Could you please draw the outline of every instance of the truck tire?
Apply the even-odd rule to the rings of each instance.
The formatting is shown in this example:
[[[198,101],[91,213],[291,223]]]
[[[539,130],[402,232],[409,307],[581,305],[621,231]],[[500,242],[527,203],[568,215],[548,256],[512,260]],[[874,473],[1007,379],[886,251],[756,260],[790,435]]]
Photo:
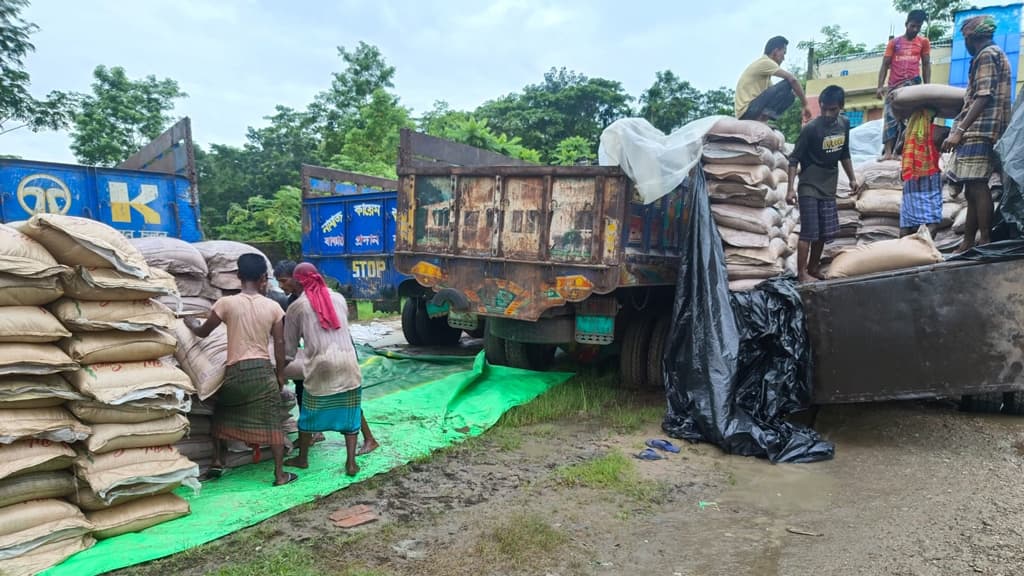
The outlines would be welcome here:
[[[512,367],[538,371],[543,371],[549,368],[553,362],[557,346],[549,344],[527,343],[505,340],[505,347],[506,357],[508,365]]]
[[[1004,393],[990,393],[974,395],[963,395],[961,402],[961,409],[966,412],[983,413],[1000,413],[1003,409],[1005,397]]]
[[[648,359],[652,330],[656,319],[647,315],[641,315],[630,320],[623,335],[622,350],[620,364],[620,385],[625,388],[634,389],[645,389],[648,385]]]
[[[440,343],[439,338],[435,330],[436,324],[429,316],[426,307],[426,301],[416,297],[416,316],[415,325],[420,345],[425,346],[436,346]]]
[[[505,340],[500,337],[493,334],[487,329],[484,336],[485,340],[484,347],[487,362],[493,365],[500,365],[504,366],[508,364],[505,345]]]
[[[662,363],[665,347],[667,343],[672,319],[669,314],[658,318],[653,326],[648,350],[647,365],[647,376],[648,384],[652,390],[663,391],[665,386],[664,375],[662,368]]]
[[[404,337],[409,345],[418,346],[423,344],[417,331],[418,298],[408,298],[405,303],[402,310],[401,324]]]
[[[449,325],[447,316],[431,319],[432,330],[439,346],[450,347],[458,345],[461,339],[463,331],[459,328],[454,328]]]
[[[488,333],[487,329],[486,320],[482,317],[478,317],[478,324],[477,328],[471,331],[466,331],[467,335],[471,337],[476,339],[485,338]]]

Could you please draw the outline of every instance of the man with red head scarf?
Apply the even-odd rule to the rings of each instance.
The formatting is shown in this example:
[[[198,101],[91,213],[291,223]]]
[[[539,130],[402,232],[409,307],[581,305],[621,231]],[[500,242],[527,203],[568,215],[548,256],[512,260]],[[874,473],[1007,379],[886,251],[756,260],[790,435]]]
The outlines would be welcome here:
[[[348,311],[345,297],[328,289],[323,278],[312,264],[302,263],[295,267],[292,279],[302,286],[302,295],[289,306],[285,322],[285,355],[290,361],[296,357],[300,340],[304,346],[304,359],[302,368],[304,387],[298,425],[300,433],[298,457],[287,460],[284,465],[302,468],[308,467],[308,453],[313,434],[317,432],[338,431],[345,436],[347,456],[345,470],[352,477],[360,471],[356,461],[358,432],[363,428],[366,443],[363,453],[376,447],[376,442],[365,423],[361,409],[361,373],[345,314],[338,315],[338,311]]]

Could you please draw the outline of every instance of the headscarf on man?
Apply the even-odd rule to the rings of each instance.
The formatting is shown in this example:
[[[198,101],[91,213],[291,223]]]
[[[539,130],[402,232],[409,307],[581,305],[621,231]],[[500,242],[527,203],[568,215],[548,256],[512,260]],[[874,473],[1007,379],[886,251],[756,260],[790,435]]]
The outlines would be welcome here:
[[[961,31],[965,39],[974,36],[990,36],[994,35],[997,25],[995,19],[989,15],[978,15],[965,20],[961,26]]]
[[[314,265],[304,262],[296,265],[292,277],[302,285],[304,294],[310,303],[319,320],[321,327],[327,330],[337,330],[342,327],[332,300],[330,290]]]

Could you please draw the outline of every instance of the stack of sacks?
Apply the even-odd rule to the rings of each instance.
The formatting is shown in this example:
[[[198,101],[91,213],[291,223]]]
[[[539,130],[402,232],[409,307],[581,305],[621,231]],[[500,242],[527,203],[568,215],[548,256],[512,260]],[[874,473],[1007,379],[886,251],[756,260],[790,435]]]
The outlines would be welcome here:
[[[899,237],[899,218],[903,184],[900,161],[869,162],[859,165],[854,169],[859,181],[863,183],[863,188],[858,196],[851,189],[844,170],[840,170],[838,189],[841,226],[846,223],[848,228],[854,228],[854,215],[849,212],[849,198],[855,198],[856,221],[860,224],[855,230],[857,244],[863,244]],[[842,243],[838,246],[833,246],[832,250],[849,247]],[[850,238],[849,231],[840,238]]]
[[[724,245],[731,290],[747,289],[761,281],[789,271],[795,260],[788,264],[787,260],[794,251],[795,243],[791,236],[798,231],[796,213],[785,202],[788,189],[787,177],[788,161],[784,153],[785,139],[781,133],[760,122],[722,119],[707,134],[703,158],[712,212]]]
[[[837,256],[831,264],[826,274],[829,279],[854,277],[938,263],[943,260],[932,239],[927,226],[920,226],[916,233],[900,238],[859,245],[843,252]]]
[[[65,403],[84,398],[59,374],[77,369],[78,365],[55,344],[71,334],[44,306],[61,297],[60,275],[68,270],[54,259],[45,247],[11,227],[0,225],[0,319],[0,574],[35,574],[92,545],[94,541],[88,535],[92,527],[78,508],[59,500],[75,492],[75,479],[71,469],[76,455],[70,444],[86,439],[91,431],[65,408]]]
[[[939,226],[935,239],[935,243],[940,252],[947,254],[954,252],[962,243],[966,224],[967,208],[966,197],[961,188],[947,182],[943,186],[943,195],[942,222]]]
[[[82,367],[63,376],[85,399],[70,402],[69,409],[91,428],[91,434],[81,445],[75,468],[81,484],[73,497],[103,537],[122,531],[138,530],[168,519],[166,499],[153,500],[148,497],[170,492],[184,483],[198,490],[198,467],[170,447],[188,432],[189,395],[195,391],[187,375],[160,359],[174,353],[177,343],[170,331],[175,320],[170,310],[149,298],[178,293],[172,276],[159,270],[151,270],[139,252],[119,232],[97,221],[63,216],[35,215],[23,230],[50,250],[61,263],[75,268],[64,279],[65,297],[49,307],[72,333],[59,344],[68,357]],[[175,510],[188,507],[182,500]],[[137,500],[131,508],[124,504]]]
[[[132,239],[132,243],[141,254],[150,267],[162,270],[173,276],[179,294],[181,298],[203,300],[212,295],[214,300],[218,295],[210,290],[208,280],[209,271],[204,256],[192,245],[174,237]]]
[[[237,276],[237,262],[239,257],[244,254],[253,253],[260,254],[266,261],[268,278],[273,278],[273,268],[270,262],[262,252],[244,243],[222,240],[201,242],[194,244],[195,249],[202,255],[206,262],[208,270],[208,289],[204,292],[203,296],[211,300],[216,300],[226,293],[233,293],[241,290],[241,283]]]

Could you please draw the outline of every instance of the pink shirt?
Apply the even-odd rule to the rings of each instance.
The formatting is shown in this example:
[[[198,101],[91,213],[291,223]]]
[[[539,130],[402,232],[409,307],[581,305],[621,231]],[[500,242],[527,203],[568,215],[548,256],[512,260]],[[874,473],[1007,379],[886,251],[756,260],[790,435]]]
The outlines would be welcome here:
[[[227,367],[244,360],[257,359],[271,360],[270,351],[271,332],[275,323],[282,320],[285,315],[279,304],[263,295],[252,295],[244,293],[221,298],[215,302],[212,309],[227,327]]]
[[[930,55],[930,43],[928,39],[922,36],[917,36],[912,40],[908,40],[904,34],[889,41],[885,51],[884,56],[891,59],[889,78],[889,86],[894,87],[899,85],[922,74],[921,67],[923,58]]]

